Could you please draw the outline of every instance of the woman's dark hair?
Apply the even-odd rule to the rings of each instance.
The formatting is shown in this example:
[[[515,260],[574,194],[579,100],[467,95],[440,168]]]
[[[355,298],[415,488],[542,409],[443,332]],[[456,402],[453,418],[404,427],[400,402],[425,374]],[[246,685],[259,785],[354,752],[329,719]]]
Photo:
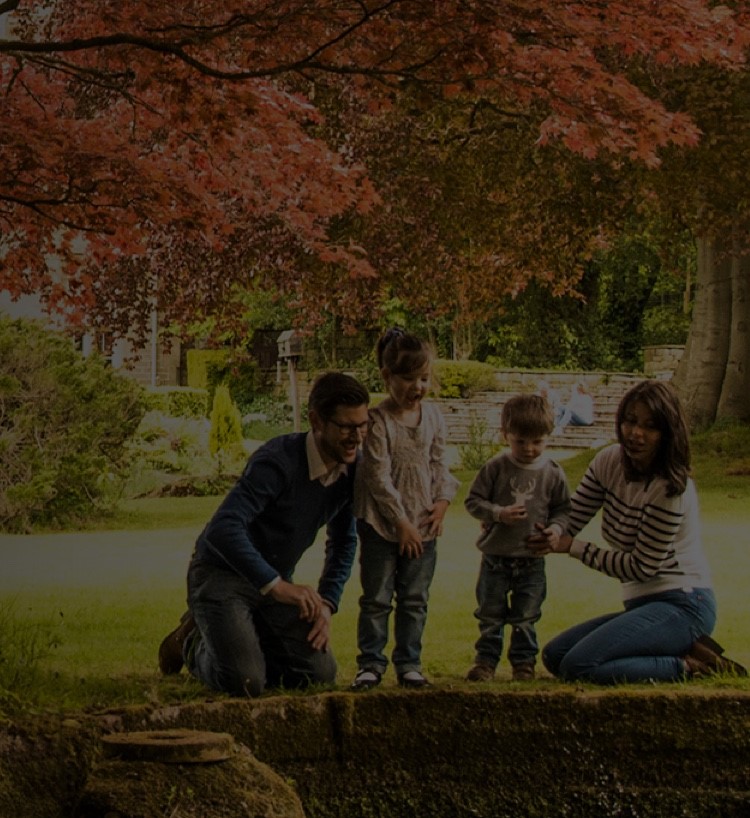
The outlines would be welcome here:
[[[369,404],[369,394],[365,386],[351,376],[340,372],[326,372],[317,377],[311,389],[308,399],[308,409],[314,411],[322,420],[326,421],[331,419],[339,406],[356,407]]]
[[[668,483],[667,496],[675,496],[684,492],[690,472],[690,450],[688,426],[678,397],[673,387],[667,381],[647,380],[639,383],[630,389],[621,400],[616,413],[616,430],[617,438],[622,447],[624,472],[627,480],[642,479],[644,475],[638,473],[625,452],[621,428],[625,417],[635,403],[640,402],[648,409],[661,436],[659,447],[651,466],[651,476],[660,476]]]
[[[431,363],[434,357],[432,349],[428,343],[398,327],[394,327],[387,330],[378,340],[376,347],[376,357],[379,369],[387,369],[392,375],[405,375],[421,369],[426,365]]]

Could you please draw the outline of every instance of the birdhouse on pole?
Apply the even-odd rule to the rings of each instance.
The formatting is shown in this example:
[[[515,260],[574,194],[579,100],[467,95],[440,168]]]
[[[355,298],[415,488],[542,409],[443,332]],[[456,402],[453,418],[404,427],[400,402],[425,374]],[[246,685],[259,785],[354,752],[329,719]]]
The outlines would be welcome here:
[[[278,349],[278,357],[282,360],[297,360],[302,356],[303,348],[302,337],[298,331],[292,329],[281,332],[277,339]]]
[[[279,362],[286,361],[289,380],[289,397],[293,412],[294,431],[300,431],[301,425],[299,392],[297,381],[297,362],[301,358],[303,351],[302,337],[297,330],[284,330],[277,338]]]

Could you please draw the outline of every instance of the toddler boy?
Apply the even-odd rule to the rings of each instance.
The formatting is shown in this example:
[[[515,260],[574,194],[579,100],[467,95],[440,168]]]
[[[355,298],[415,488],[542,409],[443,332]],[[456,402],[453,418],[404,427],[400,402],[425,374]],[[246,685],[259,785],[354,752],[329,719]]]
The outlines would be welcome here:
[[[502,654],[504,625],[511,625],[508,655],[514,680],[532,680],[535,675],[535,662],[539,650],[535,626],[541,615],[541,607],[546,595],[545,557],[534,554],[528,547],[527,538],[536,531],[537,522],[550,531],[548,537],[559,537],[565,528],[570,507],[570,494],[563,468],[544,454],[546,446],[554,427],[553,411],[545,397],[522,393],[505,402],[501,416],[501,433],[510,449],[491,458],[478,472],[465,501],[467,511],[482,522],[482,530],[477,542],[482,558],[476,593],[478,606],[474,615],[479,621],[480,636],[475,645],[475,662],[465,677],[470,681],[486,681],[492,679]]]

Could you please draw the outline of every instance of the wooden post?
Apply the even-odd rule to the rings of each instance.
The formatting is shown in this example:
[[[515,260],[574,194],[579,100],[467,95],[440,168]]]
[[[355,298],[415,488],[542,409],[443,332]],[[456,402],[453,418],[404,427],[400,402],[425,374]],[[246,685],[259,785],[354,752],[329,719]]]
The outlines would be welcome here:
[[[288,366],[289,388],[290,401],[293,412],[293,430],[298,433],[301,429],[301,415],[297,374],[296,357],[289,357],[287,361]]]

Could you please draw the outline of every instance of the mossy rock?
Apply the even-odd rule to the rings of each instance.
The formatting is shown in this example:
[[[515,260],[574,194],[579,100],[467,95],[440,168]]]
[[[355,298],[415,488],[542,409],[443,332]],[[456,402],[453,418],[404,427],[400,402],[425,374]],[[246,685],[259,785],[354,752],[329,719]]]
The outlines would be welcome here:
[[[178,814],[182,818],[295,818],[304,818],[304,812],[297,794],[277,773],[261,762],[243,745],[235,744],[227,760],[208,763],[181,763],[135,760],[105,759],[92,770],[74,814],[76,818],[159,818]]]

